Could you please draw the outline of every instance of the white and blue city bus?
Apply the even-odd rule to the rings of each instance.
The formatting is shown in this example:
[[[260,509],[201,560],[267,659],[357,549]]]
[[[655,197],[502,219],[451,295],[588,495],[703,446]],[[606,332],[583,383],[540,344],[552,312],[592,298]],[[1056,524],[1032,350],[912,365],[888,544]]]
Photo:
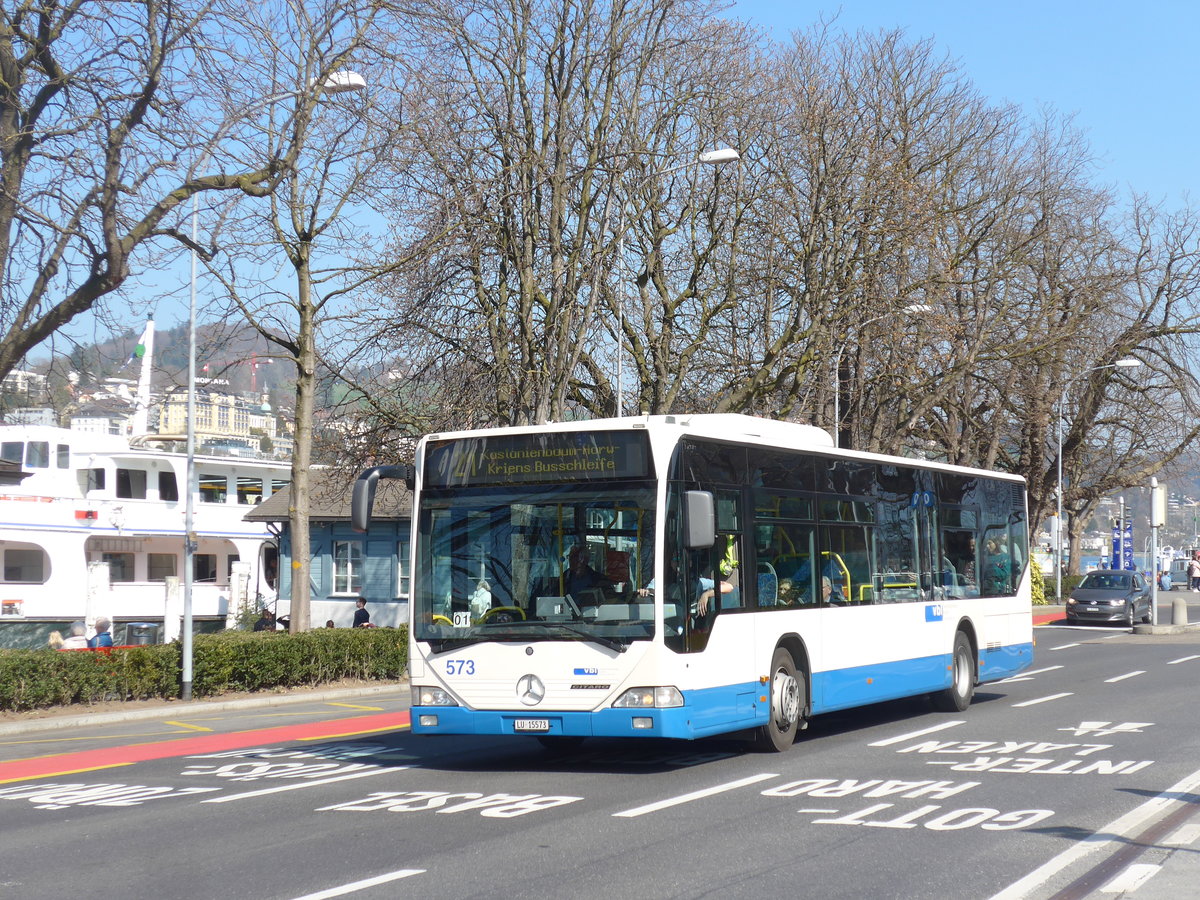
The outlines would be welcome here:
[[[415,466],[377,467],[361,474],[354,495],[354,526],[365,531],[378,478],[407,477],[414,489],[410,638],[411,714],[414,733],[535,735],[548,744],[598,736],[699,737],[750,730],[764,749],[783,750],[813,714],[927,693],[941,709],[964,710],[977,684],[1009,677],[1033,661],[1025,483],[1012,475],[834,448],[827,434],[814,427],[737,415],[707,414],[612,419],[428,435],[418,444]]]

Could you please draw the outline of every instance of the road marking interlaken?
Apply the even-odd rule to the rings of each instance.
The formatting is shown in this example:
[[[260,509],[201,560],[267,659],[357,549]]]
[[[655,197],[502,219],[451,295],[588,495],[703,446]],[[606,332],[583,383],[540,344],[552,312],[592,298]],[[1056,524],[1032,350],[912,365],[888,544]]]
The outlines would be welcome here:
[[[113,747],[0,762],[0,784],[60,776],[124,766],[140,762],[237,749],[258,745],[292,741],[309,741],[350,737],[409,728],[409,711],[399,712],[339,719],[220,734],[207,734],[158,742]]]

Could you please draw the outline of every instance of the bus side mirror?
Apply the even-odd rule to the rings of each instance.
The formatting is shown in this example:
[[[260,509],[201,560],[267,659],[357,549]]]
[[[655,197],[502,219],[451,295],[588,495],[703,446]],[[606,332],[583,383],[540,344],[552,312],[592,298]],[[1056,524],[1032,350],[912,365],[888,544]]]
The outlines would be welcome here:
[[[713,493],[706,491],[686,491],[685,496],[685,534],[686,546],[690,549],[711,548],[715,542],[715,518]]]
[[[351,528],[357,532],[366,532],[369,528],[377,485],[379,478],[403,479],[411,491],[415,484],[415,473],[412,466],[378,466],[363,471],[358,477],[353,486],[351,509]]]

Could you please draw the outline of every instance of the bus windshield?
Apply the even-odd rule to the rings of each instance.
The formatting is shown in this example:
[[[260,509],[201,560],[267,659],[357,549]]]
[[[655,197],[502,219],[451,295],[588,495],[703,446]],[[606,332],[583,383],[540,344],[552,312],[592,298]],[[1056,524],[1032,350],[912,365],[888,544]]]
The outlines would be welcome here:
[[[412,603],[414,638],[432,643],[435,650],[484,641],[593,641],[621,651],[632,641],[650,639],[654,634],[654,602],[647,585],[653,574],[654,482],[647,479],[635,481],[428,489],[422,494]]]

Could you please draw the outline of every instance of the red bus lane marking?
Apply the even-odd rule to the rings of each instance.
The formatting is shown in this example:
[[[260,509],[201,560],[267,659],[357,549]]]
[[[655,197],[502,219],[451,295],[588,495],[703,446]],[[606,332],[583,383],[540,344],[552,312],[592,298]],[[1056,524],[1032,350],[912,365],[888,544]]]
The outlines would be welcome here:
[[[268,743],[304,740],[308,741],[346,737],[407,728],[410,723],[409,711],[341,719],[222,734],[208,734],[160,742],[129,745],[9,761],[0,763],[0,784],[50,777],[127,765],[139,762],[217,752]]]

